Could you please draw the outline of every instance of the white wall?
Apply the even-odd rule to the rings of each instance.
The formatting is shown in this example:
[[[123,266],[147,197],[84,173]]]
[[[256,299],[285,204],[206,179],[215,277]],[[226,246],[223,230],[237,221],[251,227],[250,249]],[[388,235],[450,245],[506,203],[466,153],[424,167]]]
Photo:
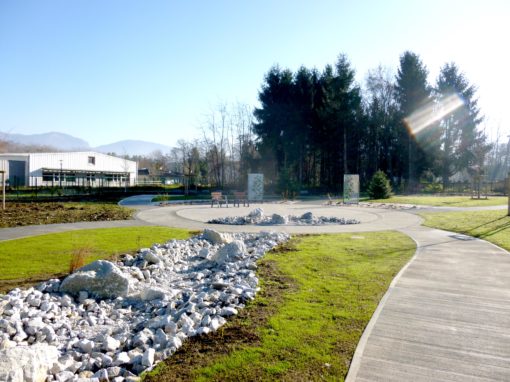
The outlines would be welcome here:
[[[87,171],[94,172],[126,172],[130,173],[130,185],[134,185],[137,177],[137,164],[136,162],[99,153],[91,152],[71,152],[67,153],[32,153],[29,157],[29,167],[30,171],[29,175],[31,183],[35,183],[37,177],[37,184],[42,185],[42,168],[59,170],[61,168],[65,170]],[[89,157],[95,158],[95,164],[89,163]]]
[[[27,177],[26,183],[32,186],[39,185],[43,185],[42,174],[42,169],[69,170],[87,172],[98,172],[129,173],[130,183],[131,187],[136,184],[137,174],[137,164],[136,162],[100,153],[92,152],[63,152],[59,153],[34,153],[12,154],[0,154],[0,161],[15,160],[26,161],[26,168],[25,173]],[[89,163],[89,157],[94,157],[94,164]],[[91,186],[100,186],[99,181]],[[115,184],[118,186],[123,186],[123,184]]]

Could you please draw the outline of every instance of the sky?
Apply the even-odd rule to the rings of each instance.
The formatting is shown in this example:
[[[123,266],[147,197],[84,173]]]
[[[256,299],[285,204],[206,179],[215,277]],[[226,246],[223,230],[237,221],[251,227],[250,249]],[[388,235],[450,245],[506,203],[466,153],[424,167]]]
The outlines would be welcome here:
[[[494,140],[498,127],[505,140],[510,133],[510,117],[507,104],[510,85],[508,39],[510,35],[510,1],[484,0],[371,1],[293,0],[225,1],[38,0],[0,0],[0,132],[30,134],[58,131],[84,139],[94,146],[126,139],[139,139],[173,146],[178,139],[199,139],[206,115],[221,103],[245,103],[255,108],[264,76],[273,65],[296,70],[302,65],[321,70],[328,64],[333,64],[340,53],[346,53],[356,71],[358,83],[363,84],[367,71],[380,65],[387,66],[396,73],[400,55],[407,50],[417,53],[429,70],[429,81],[434,82],[442,65],[453,60],[478,89],[479,103],[484,114],[487,134]]]

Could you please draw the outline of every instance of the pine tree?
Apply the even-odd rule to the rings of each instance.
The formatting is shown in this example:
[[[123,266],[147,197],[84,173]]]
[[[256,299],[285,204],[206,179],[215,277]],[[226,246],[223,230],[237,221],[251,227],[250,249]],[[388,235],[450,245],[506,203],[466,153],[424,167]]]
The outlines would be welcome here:
[[[431,103],[431,89],[427,82],[428,71],[418,55],[407,50],[400,58],[400,65],[396,79],[395,91],[401,119],[400,130],[400,141],[402,145],[400,152],[408,158],[402,157],[400,162],[407,165],[407,171],[402,169],[407,178],[410,189],[414,188],[421,173],[430,166],[431,158],[427,156],[422,147],[417,143],[415,135],[411,128],[406,126],[404,122],[404,118],[408,117],[413,113]]]
[[[387,199],[392,195],[392,191],[390,183],[386,175],[383,171],[379,170],[374,174],[371,180],[367,191],[371,199]]]
[[[485,136],[477,129],[482,120],[475,95],[476,87],[472,85],[454,63],[447,63],[441,69],[436,84],[436,97],[438,105],[441,105],[449,100],[461,98],[462,104],[457,108],[442,118],[439,125],[441,134],[440,143],[440,154],[438,160],[439,173],[441,174],[444,190],[448,187],[450,176],[457,172],[465,170],[472,171],[473,166],[483,166],[483,160],[490,147],[485,141]]]

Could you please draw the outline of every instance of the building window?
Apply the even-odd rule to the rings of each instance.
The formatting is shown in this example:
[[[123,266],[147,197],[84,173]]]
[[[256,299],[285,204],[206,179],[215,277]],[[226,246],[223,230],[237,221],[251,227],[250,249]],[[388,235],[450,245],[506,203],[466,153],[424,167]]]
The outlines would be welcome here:
[[[42,175],[43,181],[53,181],[54,179],[54,173],[49,171],[43,171],[43,177]]]
[[[95,164],[95,157],[93,156],[89,156],[88,159],[88,164],[96,165]]]

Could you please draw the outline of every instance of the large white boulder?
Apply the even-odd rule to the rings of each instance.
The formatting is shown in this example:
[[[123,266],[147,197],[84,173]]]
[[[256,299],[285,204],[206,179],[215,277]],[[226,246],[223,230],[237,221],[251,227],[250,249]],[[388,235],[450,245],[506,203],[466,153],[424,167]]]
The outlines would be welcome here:
[[[228,262],[230,262],[241,259],[247,254],[246,247],[243,241],[239,240],[234,240],[234,241],[225,245],[216,252],[210,259],[218,264],[222,264]]]
[[[271,224],[280,225],[284,225],[288,223],[288,218],[285,216],[278,214],[274,213],[276,214],[273,214],[271,220]]]
[[[232,241],[232,239],[230,235],[225,233],[221,233],[217,231],[210,229],[204,229],[203,234],[203,238],[213,244],[223,244],[228,243]]]
[[[259,208],[255,208],[255,209],[251,211],[248,215],[249,217],[254,219],[257,220],[262,220],[264,216],[264,214],[263,209]]]
[[[0,351],[0,381],[11,382],[43,382],[46,380],[49,368],[58,361],[58,353],[57,347],[39,343],[31,346],[19,346],[7,348]]]
[[[103,260],[98,260],[79,269],[74,273],[70,275],[62,281],[60,288],[61,292],[67,293],[79,296],[79,292],[84,291],[99,298],[109,298],[124,297],[128,294],[130,282],[128,277],[120,271],[120,269],[111,262]]]

